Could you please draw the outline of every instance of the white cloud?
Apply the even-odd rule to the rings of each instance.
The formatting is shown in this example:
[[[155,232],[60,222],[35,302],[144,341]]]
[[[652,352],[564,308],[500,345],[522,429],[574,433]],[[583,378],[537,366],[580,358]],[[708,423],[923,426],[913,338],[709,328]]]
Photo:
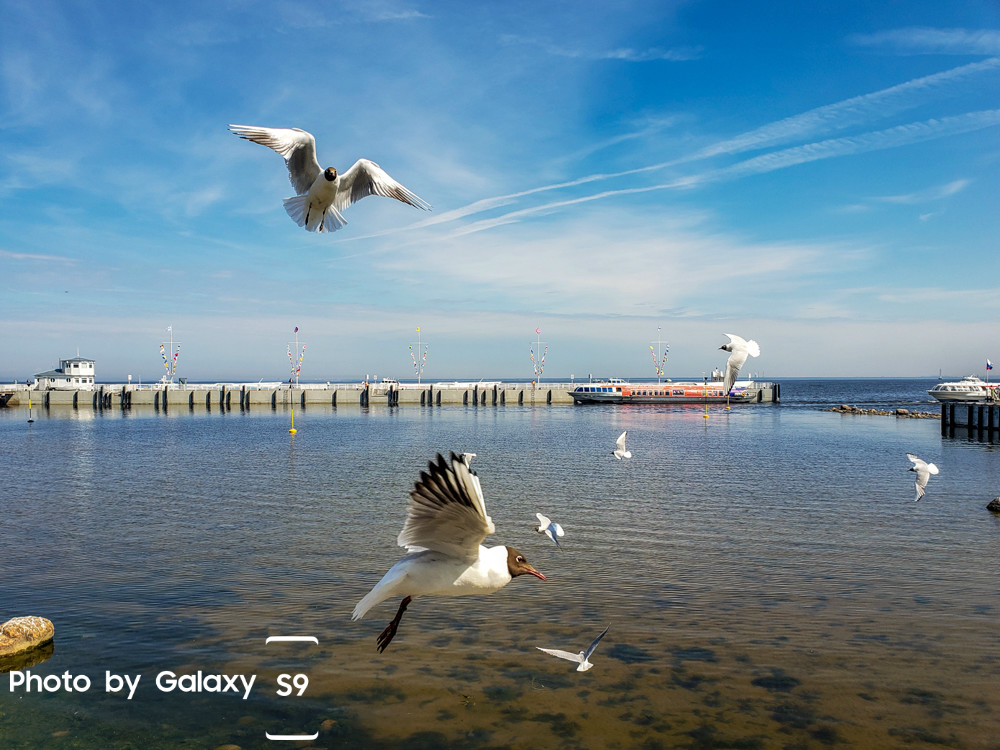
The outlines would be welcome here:
[[[753,282],[764,279],[770,291],[795,279],[817,275],[831,268],[848,268],[862,258],[855,249],[832,243],[769,243],[749,241],[713,229],[710,214],[694,212],[650,215],[643,208],[625,205],[604,208],[528,226],[509,225],[500,231],[477,237],[475,252],[468,252],[460,234],[414,243],[403,252],[379,256],[378,267],[398,278],[431,275],[440,296],[461,299],[472,298],[510,308],[532,307],[558,314],[651,314],[660,309],[690,309],[699,297],[711,297],[719,313],[758,303],[762,289]],[[620,243],[608,238],[621,237]]]
[[[667,61],[678,62],[698,60],[704,52],[700,46],[690,46],[670,48],[653,47],[645,49],[637,49],[625,47],[598,49],[572,48],[542,40],[509,34],[501,37],[501,41],[508,44],[521,44],[537,47],[550,55],[564,58],[597,61],[607,60],[612,61],[637,62]]]
[[[72,264],[76,263],[77,259],[61,256],[44,254],[16,252],[0,249],[0,258],[11,260],[22,260],[63,263]]]
[[[939,201],[957,194],[969,186],[970,181],[965,179],[958,179],[945,184],[910,193],[904,194],[876,197],[871,200],[894,204],[913,205]]]
[[[860,46],[886,48],[891,51],[903,54],[948,54],[971,55],[975,54],[992,55],[1000,55],[1000,31],[988,29],[975,30],[909,27],[868,34],[859,34],[849,37],[849,41]]]

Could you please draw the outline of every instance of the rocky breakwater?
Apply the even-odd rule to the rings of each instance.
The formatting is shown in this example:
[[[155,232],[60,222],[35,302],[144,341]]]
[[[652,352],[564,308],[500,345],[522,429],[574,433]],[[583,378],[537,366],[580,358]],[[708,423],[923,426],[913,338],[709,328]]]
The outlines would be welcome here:
[[[34,616],[15,617],[0,625],[0,672],[20,669],[48,658],[53,650],[54,628],[52,622],[45,618]]]
[[[912,411],[904,408],[898,408],[894,410],[861,408],[854,406],[843,404],[843,405],[826,409],[824,410],[845,414],[891,416],[902,418],[933,419],[940,419],[940,413]]]

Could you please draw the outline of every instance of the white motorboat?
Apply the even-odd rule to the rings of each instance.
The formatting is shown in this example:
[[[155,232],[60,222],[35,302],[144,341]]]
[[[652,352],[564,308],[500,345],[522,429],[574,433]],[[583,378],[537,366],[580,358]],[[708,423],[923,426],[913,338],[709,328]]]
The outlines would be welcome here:
[[[939,383],[927,391],[929,395],[941,402],[980,402],[998,399],[998,384],[986,382],[974,375],[968,375],[960,381],[947,382]]]

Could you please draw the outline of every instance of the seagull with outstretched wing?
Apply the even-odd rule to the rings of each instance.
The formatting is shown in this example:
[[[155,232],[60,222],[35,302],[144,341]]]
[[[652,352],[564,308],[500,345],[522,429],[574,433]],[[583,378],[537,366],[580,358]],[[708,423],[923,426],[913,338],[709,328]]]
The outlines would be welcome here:
[[[540,650],[556,657],[578,663],[577,671],[586,671],[592,668],[593,664],[588,659],[593,653],[602,639],[609,630],[610,626],[607,626],[602,633],[595,638],[586,650],[578,653],[573,653],[555,649],[548,649],[540,647],[535,647]]]
[[[283,201],[286,212],[298,225],[314,232],[333,232],[347,224],[341,212],[364,197],[376,195],[395,199],[421,209],[430,210],[430,205],[391,177],[376,163],[367,159],[358,159],[350,169],[342,173],[333,167],[321,168],[317,159],[315,140],[312,134],[297,128],[271,128],[241,125],[229,125],[229,129],[240,137],[272,149],[284,158],[296,195]]]
[[[484,547],[481,542],[496,530],[491,518],[487,515],[479,478],[470,468],[465,457],[473,455],[452,453],[447,460],[440,453],[421,475],[410,494],[406,521],[396,541],[408,551],[356,605],[351,619],[359,620],[374,606],[391,597],[403,596],[395,617],[377,638],[378,652],[384,651],[395,635],[404,612],[414,598],[427,595],[456,596],[492,593],[504,587],[515,577],[526,574],[545,580],[545,576],[534,568],[517,549],[507,546]]]
[[[919,458],[913,454],[907,453],[906,456],[914,465],[907,470],[917,473],[915,482],[916,492],[915,502],[920,500],[926,494],[925,489],[931,475],[937,475],[939,471],[938,467],[933,463],[929,463]]]
[[[722,345],[719,349],[731,352],[727,361],[726,372],[724,378],[724,392],[728,395],[732,389],[741,368],[749,356],[756,357],[760,355],[760,349],[758,343],[754,340],[747,340],[732,334],[724,334],[730,339],[729,343]]]

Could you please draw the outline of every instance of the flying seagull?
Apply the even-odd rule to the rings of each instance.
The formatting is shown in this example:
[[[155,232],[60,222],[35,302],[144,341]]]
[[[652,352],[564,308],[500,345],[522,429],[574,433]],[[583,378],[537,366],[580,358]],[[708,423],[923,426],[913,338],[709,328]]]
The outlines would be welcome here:
[[[341,212],[364,197],[375,195],[392,198],[424,210],[430,210],[430,205],[391,177],[373,161],[360,159],[346,172],[340,173],[333,167],[321,168],[317,159],[314,135],[297,128],[270,128],[230,124],[229,129],[239,137],[271,148],[285,159],[290,181],[296,192],[296,196],[284,199],[284,208],[294,222],[312,232],[333,232],[347,224]]]
[[[454,596],[494,593],[519,575],[530,574],[544,581],[546,577],[534,568],[517,549],[507,546],[483,547],[482,543],[486,536],[495,532],[494,524],[487,514],[478,476],[470,469],[462,455],[452,452],[449,460],[438,454],[436,460],[430,462],[411,492],[406,521],[396,541],[409,552],[392,567],[354,609],[352,619],[361,619],[371,608],[390,597],[403,596],[395,617],[377,638],[377,650],[383,652],[395,635],[404,612],[414,598],[427,595]]]
[[[748,356],[756,357],[760,355],[760,349],[758,343],[754,340],[747,341],[740,337],[732,334],[724,334],[730,339],[729,343],[723,345],[719,349],[731,352],[727,362],[727,367],[724,379],[724,391],[728,396],[734,384],[740,369],[745,362]]]
[[[578,663],[577,671],[586,671],[593,667],[593,664],[589,662],[589,658],[593,653],[602,639],[607,633],[610,627],[608,625],[603,632],[594,639],[586,651],[582,651],[576,654],[556,649],[548,649],[540,647],[535,647],[548,654],[564,659]]]
[[[536,529],[539,533],[543,533],[547,536],[559,547],[558,537],[564,536],[564,529],[557,523],[540,513],[535,513],[540,525]]]
[[[906,457],[915,465],[907,470],[917,473],[915,482],[916,492],[915,502],[920,500],[925,494],[925,488],[928,483],[930,475],[937,475],[939,471],[938,467],[933,463],[927,463],[913,454],[907,453]]]
[[[616,447],[611,453],[619,460],[625,458],[631,458],[632,454],[626,448],[626,439],[627,431],[625,431],[617,438]]]

